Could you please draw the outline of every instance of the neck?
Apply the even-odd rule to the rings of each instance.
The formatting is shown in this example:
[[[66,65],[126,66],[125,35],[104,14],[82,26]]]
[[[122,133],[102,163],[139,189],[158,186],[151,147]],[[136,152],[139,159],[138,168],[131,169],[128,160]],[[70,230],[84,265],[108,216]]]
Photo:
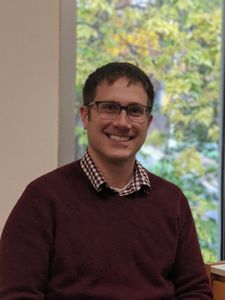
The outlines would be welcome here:
[[[92,155],[92,153],[89,153],[91,157],[101,173],[104,177],[109,185],[116,188],[122,188],[128,184],[131,180],[134,174],[135,158],[126,160],[111,160],[98,159],[98,157]]]
[[[118,163],[118,165],[112,164],[110,167],[108,166],[103,165],[103,166],[100,170],[103,175],[107,181],[110,186],[117,188],[122,188],[128,184],[131,180],[133,176],[134,170],[134,163],[130,164],[124,164]]]

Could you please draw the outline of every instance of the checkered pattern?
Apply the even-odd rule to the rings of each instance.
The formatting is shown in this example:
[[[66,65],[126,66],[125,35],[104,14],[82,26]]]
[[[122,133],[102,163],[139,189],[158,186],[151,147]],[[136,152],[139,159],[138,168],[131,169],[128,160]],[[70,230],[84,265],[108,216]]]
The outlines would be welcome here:
[[[137,160],[135,163],[135,170],[134,175],[130,183],[123,189],[119,191],[119,195],[122,196],[128,195],[140,190],[142,188],[145,193],[149,192],[151,187],[149,178],[147,172]],[[97,167],[91,158],[88,152],[87,151],[81,159],[80,163],[83,170],[88,177],[91,182],[93,186],[98,192],[102,191],[103,187],[106,186],[109,188],[109,186],[107,182],[104,177],[97,168]]]

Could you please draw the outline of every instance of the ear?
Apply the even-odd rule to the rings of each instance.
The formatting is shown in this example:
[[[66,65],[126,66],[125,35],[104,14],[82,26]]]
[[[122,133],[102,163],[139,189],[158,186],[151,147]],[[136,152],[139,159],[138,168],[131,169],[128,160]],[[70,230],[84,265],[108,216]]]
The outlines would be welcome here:
[[[80,109],[80,115],[84,129],[87,129],[88,117],[88,108],[85,106],[81,106]]]
[[[149,128],[151,124],[153,119],[153,115],[149,115],[148,117],[147,128]]]

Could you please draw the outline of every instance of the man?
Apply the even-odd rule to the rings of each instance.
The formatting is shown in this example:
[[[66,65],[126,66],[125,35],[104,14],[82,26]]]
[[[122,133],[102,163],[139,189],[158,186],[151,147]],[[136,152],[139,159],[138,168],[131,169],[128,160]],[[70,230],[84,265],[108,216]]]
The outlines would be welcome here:
[[[84,105],[80,109],[82,122],[88,136],[88,149],[82,159],[60,168],[35,180],[28,186],[10,215],[2,235],[0,250],[0,299],[71,299],[128,300],[197,299],[207,300],[212,298],[200,251],[193,219],[186,198],[178,187],[154,175],[146,170],[136,161],[135,156],[143,143],[152,120],[151,112],[154,96],[152,84],[144,72],[132,64],[126,63],[110,63],[98,69],[88,77],[83,90]]]

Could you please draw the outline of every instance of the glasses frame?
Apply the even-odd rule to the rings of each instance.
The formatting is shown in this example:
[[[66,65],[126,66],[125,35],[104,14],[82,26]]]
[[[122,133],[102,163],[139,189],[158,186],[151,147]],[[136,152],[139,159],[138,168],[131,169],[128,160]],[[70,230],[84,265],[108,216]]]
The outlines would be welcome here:
[[[152,109],[152,106],[147,106],[137,103],[132,103],[125,106],[124,106],[117,102],[113,101],[93,101],[86,106],[91,107],[94,105],[96,105],[97,111],[101,119],[110,120],[115,120],[118,115],[120,115],[121,111],[124,110],[125,110],[126,114],[126,116],[130,122],[139,123],[144,123],[150,114]],[[112,118],[102,117],[100,112],[99,111],[99,105],[103,103],[104,104],[110,103],[108,104],[117,104],[120,109],[117,114],[115,114]],[[144,108],[145,108],[145,115],[144,120],[138,121],[132,119],[131,120],[129,115],[127,112],[128,108],[133,105],[139,105]]]

